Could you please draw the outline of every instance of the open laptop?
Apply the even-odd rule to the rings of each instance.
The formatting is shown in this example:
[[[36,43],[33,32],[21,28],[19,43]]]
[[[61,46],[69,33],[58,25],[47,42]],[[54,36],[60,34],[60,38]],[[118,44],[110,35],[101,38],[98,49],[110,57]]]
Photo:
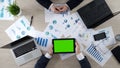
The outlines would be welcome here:
[[[11,50],[9,51],[11,51],[16,63],[18,64],[16,65],[20,65],[19,66],[26,63],[27,62],[41,56],[42,54],[38,46],[34,40],[34,38],[29,36],[26,36],[16,41],[10,43],[0,48],[7,48]]]
[[[88,28],[94,28],[103,23],[114,16],[112,12],[107,4],[105,0],[94,0],[91,2],[79,9],[77,11],[81,17],[84,23],[87,27]]]

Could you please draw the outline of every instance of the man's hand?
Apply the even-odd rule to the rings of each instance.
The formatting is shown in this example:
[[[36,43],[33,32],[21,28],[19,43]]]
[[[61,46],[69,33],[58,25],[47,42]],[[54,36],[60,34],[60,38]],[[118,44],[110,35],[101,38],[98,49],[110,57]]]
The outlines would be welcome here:
[[[79,42],[75,42],[76,48],[75,47],[76,52],[76,56],[77,55],[81,53],[80,51],[80,47],[78,43]]]
[[[48,52],[52,57],[53,54],[53,45],[49,47]]]
[[[50,8],[51,11],[58,14],[59,13],[60,13],[59,9],[58,8],[59,6],[52,5]]]
[[[56,8],[59,9],[60,12],[64,12],[68,10],[68,6],[67,5],[63,5]]]
[[[58,6],[53,4],[50,8],[51,11],[58,14],[64,12],[68,10],[68,6],[66,5],[62,5]]]

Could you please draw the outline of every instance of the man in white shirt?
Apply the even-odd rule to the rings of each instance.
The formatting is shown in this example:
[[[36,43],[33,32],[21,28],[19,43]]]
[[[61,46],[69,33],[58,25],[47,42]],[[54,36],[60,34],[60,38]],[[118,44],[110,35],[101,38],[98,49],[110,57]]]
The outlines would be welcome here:
[[[81,68],[91,68],[91,66],[86,56],[83,55],[81,51],[80,53],[80,47],[78,43],[76,41],[75,46],[76,44],[75,52],[76,50],[76,56],[81,66]],[[48,52],[49,53],[45,53],[47,54],[41,56],[41,57],[37,62],[35,66],[35,68],[45,68],[47,65],[49,61],[52,57],[53,53],[53,51],[52,47],[51,47]]]

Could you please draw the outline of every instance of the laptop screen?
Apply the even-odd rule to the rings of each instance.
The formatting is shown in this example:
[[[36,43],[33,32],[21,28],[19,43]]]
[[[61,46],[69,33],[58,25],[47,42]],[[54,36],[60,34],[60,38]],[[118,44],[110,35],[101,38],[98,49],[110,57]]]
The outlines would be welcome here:
[[[36,45],[34,41],[35,40],[33,40],[29,42],[24,44],[24,43],[20,46],[14,49],[13,48],[14,55],[15,53],[16,58],[24,54],[34,50],[36,49]]]
[[[13,48],[19,45],[21,45],[21,44],[30,40],[34,38],[33,37],[27,36],[26,36],[22,38],[12,42],[6,45],[1,47],[2,48]]]

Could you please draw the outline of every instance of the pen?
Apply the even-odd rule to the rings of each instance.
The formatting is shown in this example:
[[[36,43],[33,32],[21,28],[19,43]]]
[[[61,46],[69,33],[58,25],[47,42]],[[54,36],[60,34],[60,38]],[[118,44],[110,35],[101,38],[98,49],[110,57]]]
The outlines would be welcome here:
[[[32,25],[33,17],[34,16],[31,16],[30,27]]]

